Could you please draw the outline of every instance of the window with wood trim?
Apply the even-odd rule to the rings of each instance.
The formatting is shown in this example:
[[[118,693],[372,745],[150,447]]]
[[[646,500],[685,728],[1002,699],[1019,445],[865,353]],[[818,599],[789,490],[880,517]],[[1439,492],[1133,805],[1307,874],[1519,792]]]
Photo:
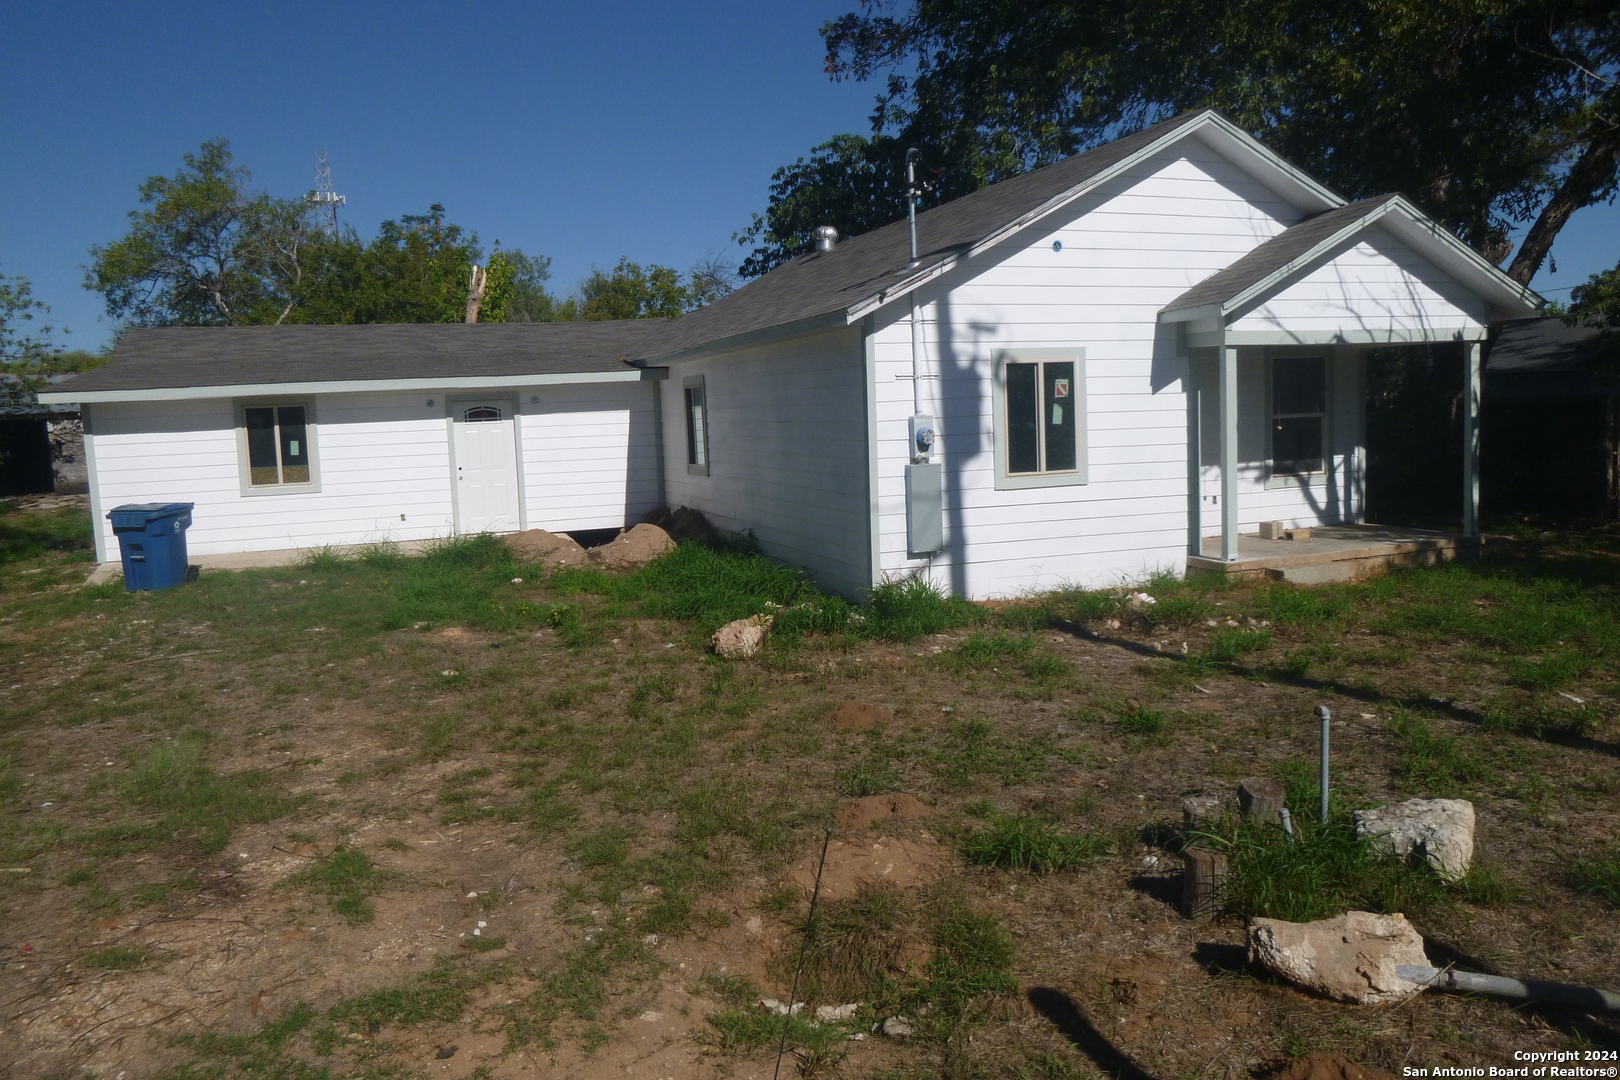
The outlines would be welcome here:
[[[1270,393],[1271,403],[1270,453],[1272,474],[1279,476],[1303,476],[1322,472],[1325,467],[1327,432],[1327,379],[1326,360],[1322,357],[1278,358],[1272,361]]]
[[[302,404],[244,406],[242,413],[248,463],[247,476],[250,487],[259,488],[311,484],[313,480],[313,464],[308,407]]]

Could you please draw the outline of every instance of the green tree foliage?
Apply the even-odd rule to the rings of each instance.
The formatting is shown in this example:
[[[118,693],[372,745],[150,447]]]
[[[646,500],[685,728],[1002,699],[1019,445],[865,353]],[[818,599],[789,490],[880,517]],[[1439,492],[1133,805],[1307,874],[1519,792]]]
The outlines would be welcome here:
[[[498,243],[490,261],[489,297],[504,296],[504,310],[492,310],[492,299],[486,299],[485,312],[480,318],[486,321],[534,322],[570,321],[577,317],[577,304],[572,301],[561,301],[544,287],[551,276],[549,256],[529,256],[518,249],[501,249]]]
[[[580,318],[593,321],[650,318],[676,318],[691,308],[692,292],[677,270],[653,263],[645,267],[622,257],[610,275],[596,269],[581,285]]]
[[[1591,276],[1588,281],[1572,289],[1568,317],[1569,322],[1603,327],[1610,331],[1620,331],[1620,264],[1616,267]]]
[[[326,324],[411,323],[463,322],[472,266],[480,262],[481,253],[476,236],[445,220],[445,208],[435,202],[424,215],[408,215],[384,221],[372,241],[364,242],[351,227],[337,238],[325,238],[312,245],[309,268],[297,291],[288,322]],[[505,297],[496,295],[494,307],[503,308]]]
[[[1570,212],[1613,195],[1620,158],[1620,16],[1601,0],[1153,0],[916,0],[900,9],[885,0],[867,0],[865,7],[824,26],[828,72],[835,78],[869,79],[889,73],[869,141],[836,140],[775,175],[769,211],[738,239],[756,245],[743,269],[751,275],[807,249],[818,212],[852,233],[901,216],[894,183],[867,177],[875,169],[898,178],[901,146],[918,145],[931,164],[948,167],[938,199],[1046,163],[1188,109],[1213,106],[1348,197],[1403,191],[1486,256],[1501,260],[1514,223],[1533,222],[1510,271],[1522,282],[1534,275]]]
[[[172,177],[153,176],[140,186],[141,209],[129,213],[130,229],[125,236],[105,246],[93,246],[85,286],[103,295],[109,315],[124,325],[243,325],[282,322],[295,305],[312,235],[305,206],[299,200],[282,200],[249,189],[250,173],[236,164],[225,139],[205,141],[197,153],[185,155],[183,167]]]
[[[88,370],[106,361],[104,357],[80,350],[62,350],[52,343],[54,328],[48,325],[35,325],[35,319],[49,314],[48,306],[34,298],[28,278],[0,275],[0,405],[30,404],[37,390],[43,389],[49,375]]]

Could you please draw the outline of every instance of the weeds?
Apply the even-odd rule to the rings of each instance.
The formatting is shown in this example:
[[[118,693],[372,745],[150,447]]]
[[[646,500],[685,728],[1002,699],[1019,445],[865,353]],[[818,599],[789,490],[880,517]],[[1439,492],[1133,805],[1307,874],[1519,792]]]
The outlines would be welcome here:
[[[1211,660],[1221,663],[1232,663],[1247,655],[1264,649],[1272,645],[1272,636],[1269,630],[1220,629],[1210,632],[1205,653]]]
[[[1494,769],[1476,754],[1462,746],[1459,739],[1435,734],[1424,719],[1396,710],[1388,724],[1395,737],[1399,753],[1397,768],[1409,788],[1433,797],[1449,797],[1467,793],[1494,777]]]
[[[127,946],[115,945],[103,949],[85,957],[85,962],[93,967],[104,970],[133,970],[140,967],[146,961],[148,954],[143,950]]]
[[[1579,893],[1603,899],[1615,907],[1620,907],[1620,846],[1586,859],[1578,859],[1573,862],[1571,871],[1572,883]]]
[[[343,917],[351,925],[361,925],[371,922],[375,916],[375,909],[368,899],[391,874],[373,865],[365,854],[351,847],[339,846],[330,853],[286,879],[286,884],[306,887],[313,891],[326,895],[332,910]]]
[[[1104,838],[1090,834],[1071,836],[1060,833],[1052,825],[1025,814],[993,816],[986,827],[970,834],[963,845],[963,852],[970,864],[1043,873],[1076,869],[1090,864],[1109,850],[1110,845]]]
[[[1162,736],[1168,726],[1164,712],[1132,704],[1121,709],[1116,718],[1116,727],[1121,735],[1154,738]]]
[[[132,803],[164,812],[168,827],[192,833],[206,854],[224,850],[234,829],[243,824],[270,821],[288,814],[303,801],[284,795],[267,771],[251,770],[222,778],[204,763],[202,746],[196,741],[180,741],[156,747],[136,764],[121,786],[122,792]]]

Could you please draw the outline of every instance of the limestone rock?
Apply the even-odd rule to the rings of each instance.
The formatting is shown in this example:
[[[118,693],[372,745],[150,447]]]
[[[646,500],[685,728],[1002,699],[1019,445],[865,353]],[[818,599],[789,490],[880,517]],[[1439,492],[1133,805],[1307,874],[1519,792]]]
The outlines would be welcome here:
[[[533,529],[509,535],[504,539],[518,563],[540,563],[548,570],[564,566],[575,566],[584,564],[587,560],[586,551],[570,537],[540,529]]]
[[[1385,853],[1403,857],[1416,853],[1426,858],[1442,877],[1453,881],[1465,875],[1472,860],[1475,817],[1473,804],[1465,799],[1418,799],[1354,813],[1358,835],[1371,838],[1376,848]]]
[[[756,655],[773,622],[772,616],[756,615],[748,618],[734,621],[720,628],[711,638],[716,654],[729,659],[745,659]]]
[[[1250,961],[1308,991],[1342,1002],[1368,1004],[1401,1001],[1420,992],[1423,986],[1398,977],[1397,965],[1427,965],[1421,936],[1401,914],[1381,915],[1353,910],[1335,918],[1305,924],[1262,918],[1251,919],[1248,931]]]
[[[641,522],[608,543],[589,550],[587,556],[603,569],[610,571],[624,571],[638,569],[654,559],[675,549],[676,544],[664,530],[656,525]]]
[[[891,1038],[904,1038],[913,1035],[913,1025],[908,1019],[902,1016],[896,1015],[885,1019],[879,1026],[880,1033]]]

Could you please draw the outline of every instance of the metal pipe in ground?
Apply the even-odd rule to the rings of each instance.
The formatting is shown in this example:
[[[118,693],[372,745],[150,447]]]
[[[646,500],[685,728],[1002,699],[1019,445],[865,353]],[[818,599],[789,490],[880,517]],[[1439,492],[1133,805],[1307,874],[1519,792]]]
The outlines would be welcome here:
[[[1316,709],[1316,714],[1320,720],[1320,820],[1324,825],[1328,822],[1329,810],[1330,734],[1331,713],[1326,705],[1319,705]]]
[[[1620,993],[1594,988],[1566,984],[1514,979],[1506,977],[1418,965],[1398,965],[1396,971],[1400,978],[1432,988],[1467,993],[1478,993],[1518,1000],[1539,1001],[1567,1005],[1589,1012],[1620,1012]]]

